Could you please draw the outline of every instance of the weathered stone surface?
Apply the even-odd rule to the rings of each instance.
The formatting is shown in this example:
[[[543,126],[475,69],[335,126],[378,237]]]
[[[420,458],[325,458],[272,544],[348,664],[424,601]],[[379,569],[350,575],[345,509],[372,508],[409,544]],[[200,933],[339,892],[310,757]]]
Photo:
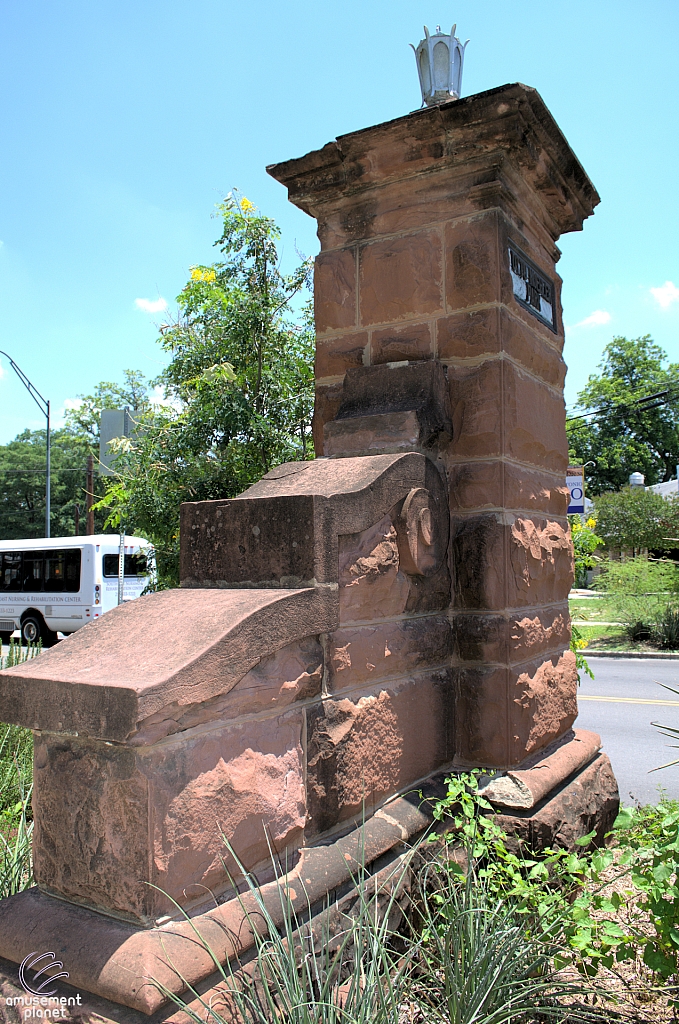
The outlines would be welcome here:
[[[365,685],[372,686],[376,680],[397,677],[430,667],[442,667],[448,664],[452,646],[451,628],[447,617],[440,614],[372,624],[368,626],[344,627],[330,634],[328,650],[328,684],[330,692],[337,693],[344,689]]]
[[[42,739],[36,747],[35,850],[35,878],[40,887],[63,898],[145,923],[173,910],[164,892],[184,907],[205,900],[206,888],[216,893],[230,884],[225,866],[229,860],[220,832],[229,840],[245,865],[251,868],[269,859],[264,822],[277,850],[294,849],[299,845],[305,814],[301,738],[302,712],[289,712],[275,719],[218,728],[177,742],[136,751],[95,741]]]
[[[315,291],[315,319],[316,329],[320,334],[329,330],[342,330],[356,325],[356,250],[338,250],[333,252],[318,254],[315,263],[315,276],[319,286]]]
[[[149,802],[148,781],[140,770],[134,753],[123,747],[70,737],[37,736],[35,746],[33,808],[35,824],[33,845],[34,873],[37,884],[44,890],[58,894],[62,899],[108,910],[131,919],[149,920],[153,912],[155,894],[149,886]]]
[[[571,727],[577,715],[577,675],[574,655],[569,650],[545,660],[538,660],[520,667],[458,667],[454,669],[457,714],[456,761],[461,765],[476,765],[501,768],[517,765],[530,753],[541,750]]]
[[[558,607],[527,609],[522,613],[469,612],[455,614],[453,621],[454,651],[461,661],[484,663],[520,663],[544,653],[560,652],[568,647],[570,639],[570,621],[567,602]]]
[[[548,847],[576,848],[575,841],[591,832],[596,831],[594,843],[600,845],[613,824],[619,810],[619,798],[618,787],[607,754],[601,753],[589,764],[535,809],[509,814],[499,814],[494,817],[497,823],[508,831],[516,840],[531,849],[542,850]]]
[[[338,336],[334,335],[328,338],[316,338],[315,375],[317,380],[322,378],[342,375],[350,368],[362,366],[366,360],[368,348],[368,332],[357,332]]]
[[[429,322],[420,324],[411,324],[373,331],[371,339],[371,364],[378,364],[406,360],[412,360],[431,359],[433,355],[432,346],[432,330]]]
[[[472,460],[476,458],[505,455],[527,464],[565,472],[568,462],[565,429],[565,413],[562,397],[506,360],[492,359],[478,367],[448,366],[448,373],[451,389],[451,406],[453,422],[453,441],[446,451],[449,458]]]
[[[498,254],[498,216],[496,211],[489,212],[470,220],[457,221],[447,225],[445,231],[446,273],[446,304],[449,311],[485,303],[497,302],[500,298],[500,284]]]
[[[245,674],[232,690],[225,694],[197,704],[180,704],[176,702],[144,720],[129,741],[132,746],[149,746],[170,735],[220,720],[231,720],[243,715],[282,709],[299,700],[305,700],[320,694],[324,663],[323,650],[317,637],[310,637],[286,646],[274,654],[264,658],[253,668]]]
[[[566,600],[572,585],[573,575],[572,547],[567,523],[536,516],[517,516],[511,513],[482,513],[473,515],[451,517],[451,543],[453,563],[456,568],[454,586],[457,604],[460,608],[492,610],[533,606]]]
[[[409,592],[408,578],[400,571],[397,534],[396,529],[390,516],[385,516],[380,522],[360,534],[346,535],[340,538],[339,551],[339,590],[340,624],[365,621],[401,615],[405,610]]]
[[[321,834],[345,819],[369,814],[387,797],[428,774],[434,767],[445,763],[452,756],[453,696],[449,671],[419,675],[395,686],[384,686],[362,696],[326,700],[308,713],[307,793],[308,809],[307,835]]]
[[[259,660],[303,636],[314,635],[336,628],[338,621],[338,593],[331,586],[296,590],[167,590],[123,604],[36,659],[0,673],[0,719],[30,728],[124,742],[132,738],[141,722],[171,706],[198,704],[229,692]]]
[[[448,477],[450,484],[450,508],[461,510],[482,510],[486,508],[506,509],[515,512],[523,511],[538,512],[563,518],[567,512],[570,496],[563,475],[538,469],[531,469],[498,459],[475,462],[451,462],[446,459]]]
[[[532,808],[554,791],[567,779],[592,761],[601,748],[600,735],[584,730],[569,731],[537,755],[533,754],[514,770],[492,778],[480,787],[483,796],[497,807],[522,810]]]
[[[361,247],[359,254],[359,306],[360,324],[364,326],[391,323],[395,321],[434,314],[443,309],[441,236],[436,232],[425,232],[405,237],[375,242]]]
[[[228,839],[245,868],[270,865],[269,841],[283,858],[287,850],[291,864],[301,842],[306,810],[302,740],[303,719],[301,710],[290,710],[275,718],[232,724],[183,738],[181,742],[159,745],[139,754],[140,767],[150,782],[153,883],[183,906],[205,902],[209,890],[216,893],[229,887],[229,873],[238,874],[238,868],[225,849],[222,835]],[[171,905],[156,893],[157,911],[173,913]]]

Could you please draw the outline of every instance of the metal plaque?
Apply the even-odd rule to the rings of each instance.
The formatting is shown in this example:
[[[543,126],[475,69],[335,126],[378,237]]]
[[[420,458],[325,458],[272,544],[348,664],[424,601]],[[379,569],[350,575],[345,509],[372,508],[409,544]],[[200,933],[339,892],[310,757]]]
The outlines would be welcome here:
[[[508,247],[510,272],[512,279],[514,296],[518,302],[532,313],[552,330],[556,332],[555,290],[552,282],[516,247],[511,242]]]

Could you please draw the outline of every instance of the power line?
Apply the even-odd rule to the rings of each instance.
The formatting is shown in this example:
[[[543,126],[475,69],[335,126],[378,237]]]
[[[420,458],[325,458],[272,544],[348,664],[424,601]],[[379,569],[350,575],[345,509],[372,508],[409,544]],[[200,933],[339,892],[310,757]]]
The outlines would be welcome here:
[[[585,412],[577,416],[566,417],[566,423],[593,418],[594,419],[620,409],[627,409],[631,410],[637,408],[644,412],[667,405],[673,399],[679,397],[679,384],[675,384],[662,391],[653,393],[637,399],[628,399],[614,402],[595,410]],[[647,405],[650,401],[655,404]]]

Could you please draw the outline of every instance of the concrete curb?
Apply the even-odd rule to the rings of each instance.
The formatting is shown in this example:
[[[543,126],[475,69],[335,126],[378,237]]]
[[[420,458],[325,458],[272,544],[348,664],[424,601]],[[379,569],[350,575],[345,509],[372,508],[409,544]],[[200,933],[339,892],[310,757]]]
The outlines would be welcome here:
[[[639,660],[679,660],[679,653],[651,652],[643,652],[591,651],[584,648],[581,653],[588,660],[592,658],[624,659]]]

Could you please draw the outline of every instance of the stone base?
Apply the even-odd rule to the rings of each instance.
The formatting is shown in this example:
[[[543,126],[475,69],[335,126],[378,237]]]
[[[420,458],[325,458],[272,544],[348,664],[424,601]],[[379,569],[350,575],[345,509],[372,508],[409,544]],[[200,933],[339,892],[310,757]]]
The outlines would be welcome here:
[[[138,1024],[142,1021],[188,1024],[187,1015],[169,1003],[152,982],[155,978],[176,994],[186,991],[186,981],[201,993],[218,997],[220,977],[214,971],[214,961],[195,937],[200,933],[222,964],[236,955],[246,959],[254,941],[247,917],[255,908],[248,895],[230,901],[188,921],[171,922],[161,927],[142,929],[51,897],[34,888],[0,902],[0,958],[0,987],[3,999],[0,1020],[19,1023],[22,1013],[7,1006],[5,999],[21,995],[16,965],[32,951],[54,950],[69,974],[70,985],[56,984],[59,996],[81,996],[61,1019],[87,1024]],[[428,809],[445,794],[445,773],[437,773],[413,793],[391,800],[362,826],[330,844],[304,850],[298,864],[284,879],[296,909],[302,913],[310,904],[317,915],[339,900],[341,908],[356,898],[356,874],[364,863],[368,874],[386,885],[398,875],[405,845],[433,823]],[[536,850],[555,845],[573,849],[576,839],[595,830],[597,843],[602,841],[618,813],[618,790],[608,757],[601,753],[529,810],[497,814],[497,822],[524,844]],[[280,919],[280,897],[277,881],[261,886],[261,893],[274,920]]]
[[[497,823],[519,842],[532,850],[541,851],[548,847],[575,848],[575,840],[595,831],[593,843],[601,845],[606,834],[610,830],[619,810],[619,797],[618,786],[607,754],[599,753],[592,761],[558,786],[533,808],[495,815]]]

